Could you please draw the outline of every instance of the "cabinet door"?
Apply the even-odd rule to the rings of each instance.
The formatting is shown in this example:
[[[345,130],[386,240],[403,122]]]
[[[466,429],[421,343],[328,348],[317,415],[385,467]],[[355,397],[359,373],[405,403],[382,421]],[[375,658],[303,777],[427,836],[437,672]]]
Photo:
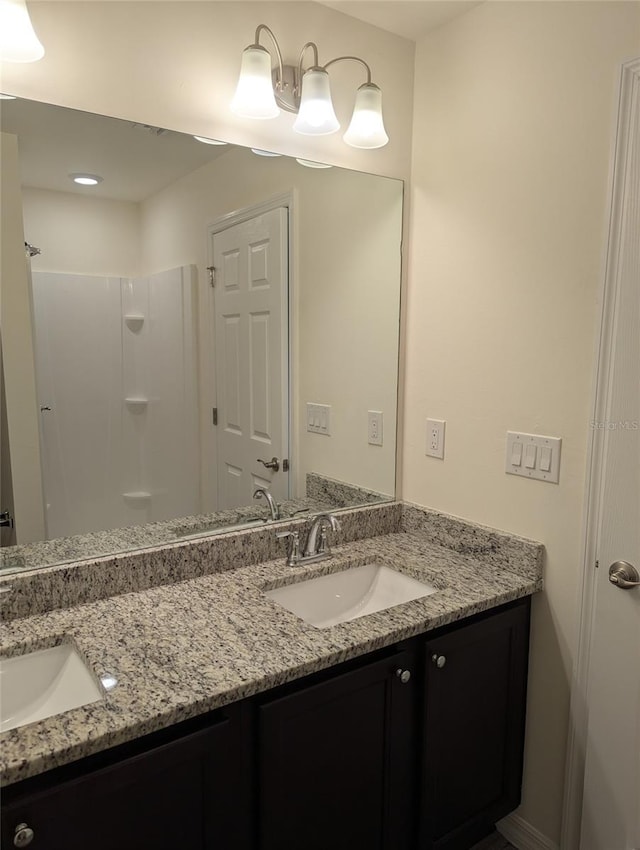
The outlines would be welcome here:
[[[222,718],[211,727],[110,765],[13,800],[3,807],[2,846],[7,849],[24,844],[14,844],[16,829],[19,824],[25,824],[35,833],[29,847],[35,850],[179,850],[244,850],[247,846],[237,830],[237,812],[242,797],[238,787],[239,755],[234,721]]]
[[[420,847],[453,850],[470,847],[498,819],[514,809],[520,803],[528,651],[529,603],[528,598],[510,608],[425,642],[425,678],[422,825]]]
[[[259,759],[259,849],[267,850],[405,850],[413,845],[413,800],[414,776],[412,731],[414,718],[415,674],[412,665],[413,653],[402,652],[259,705],[258,710]],[[409,671],[412,679],[404,682],[396,673]]]

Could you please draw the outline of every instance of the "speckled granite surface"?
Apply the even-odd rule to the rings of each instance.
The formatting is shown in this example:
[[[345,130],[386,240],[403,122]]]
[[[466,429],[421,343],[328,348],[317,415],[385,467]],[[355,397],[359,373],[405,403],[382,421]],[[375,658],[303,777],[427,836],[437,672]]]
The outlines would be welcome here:
[[[93,532],[23,545],[0,548],[0,575],[75,562],[81,559],[96,559],[110,555],[166,545],[186,536],[197,536],[235,530],[236,526],[260,525],[269,521],[270,513],[265,501],[259,500],[247,506],[227,510],[128,527]],[[315,473],[308,473],[306,482],[307,496],[278,503],[282,519],[291,519],[300,514],[321,512],[389,501],[393,498],[342,482],[338,482]]]
[[[361,538],[337,547],[331,560],[304,567],[288,568],[282,557],[198,577],[5,623],[0,631],[0,653],[17,654],[68,640],[73,641],[98,677],[108,672],[116,676],[119,684],[101,701],[0,735],[2,783],[9,784],[379,648],[542,589],[542,545],[520,540],[518,564],[495,563],[497,552],[513,538],[498,534],[494,548],[483,541],[492,531],[475,527],[480,549],[467,554],[433,543],[424,529],[399,531],[377,537]],[[326,629],[309,626],[262,594],[263,589],[377,560],[438,587],[431,596]],[[380,518],[368,521],[356,511],[344,525],[348,536],[350,521],[360,531],[380,527]],[[443,522],[441,515],[434,516],[435,526]],[[189,560],[197,560],[192,546]],[[420,519],[414,515],[408,525]]]
[[[166,584],[171,584],[205,575],[284,556],[285,544],[276,538],[276,531],[292,528],[303,530],[309,522],[308,518],[269,524],[207,537],[194,538],[184,537],[174,543],[96,559],[92,559],[0,577],[0,590],[7,588],[7,592],[0,594],[0,617],[6,621]],[[371,507],[351,509],[338,513],[342,527],[339,540],[347,542],[400,530],[401,503],[387,503]]]
[[[390,501],[393,497],[330,478],[316,473],[308,473],[306,477],[306,489],[307,497],[313,501],[323,502],[338,508],[367,504],[374,504],[382,501]]]

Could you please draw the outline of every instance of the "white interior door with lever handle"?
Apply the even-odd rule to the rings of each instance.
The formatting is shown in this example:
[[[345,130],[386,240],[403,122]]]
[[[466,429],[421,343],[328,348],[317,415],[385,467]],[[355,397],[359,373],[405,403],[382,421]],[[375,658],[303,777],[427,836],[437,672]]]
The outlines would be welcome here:
[[[289,496],[288,431],[288,210],[281,207],[233,225],[212,235],[212,253],[215,272],[214,300],[215,306],[215,366],[218,418],[217,431],[217,454],[218,510],[249,505],[256,488],[268,489],[277,501]]]
[[[599,485],[595,577],[587,692],[588,717],[580,850],[640,850],[640,580],[640,335],[640,117],[640,59],[624,68],[614,185],[614,195],[598,391],[602,420],[592,423],[598,431],[599,462],[594,472]]]

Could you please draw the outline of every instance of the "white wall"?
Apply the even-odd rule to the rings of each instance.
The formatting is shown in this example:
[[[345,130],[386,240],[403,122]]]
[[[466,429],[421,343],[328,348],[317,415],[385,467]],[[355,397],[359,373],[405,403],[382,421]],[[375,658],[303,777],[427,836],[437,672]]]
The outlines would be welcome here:
[[[83,197],[78,194],[46,190],[23,186],[22,191],[23,212],[27,242],[41,249],[42,253],[32,259],[32,270],[101,276],[134,277],[139,273],[140,228],[138,204],[117,200]]]
[[[607,219],[607,182],[619,63],[640,52],[640,4],[629,2],[484,3],[423,39],[417,46],[412,177],[411,243],[407,315],[403,498],[540,540],[548,548],[544,594],[534,600],[525,775],[521,815],[554,843],[559,840],[571,667],[573,662],[583,496],[598,287],[601,278]],[[504,474],[505,433],[508,428],[563,437],[560,484],[556,486]],[[445,462],[424,457],[426,416],[448,420]]]
[[[413,61],[413,43],[320,5],[307,2],[113,2],[34,2],[28,3],[32,20],[47,53],[41,61],[25,65],[3,63],[1,90],[24,97],[278,151],[394,176],[408,177],[410,161]],[[285,61],[295,65],[302,45],[311,39],[318,43],[321,63],[345,53],[361,55],[372,67],[374,81],[382,88],[389,146],[377,151],[358,151],[342,143],[341,134],[313,139],[291,132],[294,116],[285,113],[272,121],[254,121],[236,118],[229,110],[238,75],[242,50],[253,41],[258,22],[270,25],[281,43]],[[333,99],[344,130],[348,124],[356,88],[365,81],[363,69],[355,63],[340,63],[331,69]]]
[[[295,440],[298,493],[304,493],[305,472],[312,471],[384,493],[393,494],[395,461],[395,426],[402,197],[400,182],[351,171],[304,168],[291,159],[262,158],[236,148],[147,199],[141,206],[142,264],[146,273],[190,262],[197,264],[200,299],[201,434],[205,469],[215,469],[215,448],[209,410],[215,405],[213,358],[211,347],[212,301],[206,268],[209,263],[207,227],[220,217],[290,191],[295,195],[293,294],[294,326],[293,357]],[[332,404],[333,416],[331,437],[306,432],[305,402]],[[367,445],[367,412],[370,408],[385,412],[385,439],[383,447]],[[213,478],[203,495],[205,507],[214,505]]]

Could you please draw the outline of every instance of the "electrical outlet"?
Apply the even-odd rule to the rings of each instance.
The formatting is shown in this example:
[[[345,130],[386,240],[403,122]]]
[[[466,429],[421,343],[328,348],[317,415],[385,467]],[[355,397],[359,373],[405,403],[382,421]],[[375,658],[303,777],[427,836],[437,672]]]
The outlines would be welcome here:
[[[369,410],[368,413],[368,443],[372,445],[383,446],[383,413],[380,411]]]
[[[434,419],[426,419],[426,455],[432,457],[440,459],[444,459],[444,453],[445,431],[446,421]]]

